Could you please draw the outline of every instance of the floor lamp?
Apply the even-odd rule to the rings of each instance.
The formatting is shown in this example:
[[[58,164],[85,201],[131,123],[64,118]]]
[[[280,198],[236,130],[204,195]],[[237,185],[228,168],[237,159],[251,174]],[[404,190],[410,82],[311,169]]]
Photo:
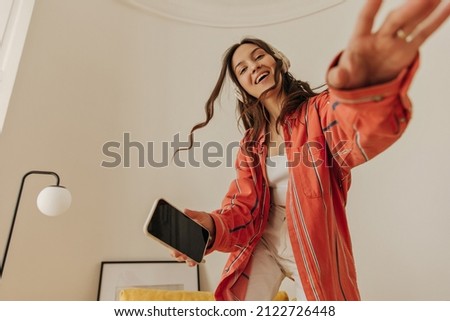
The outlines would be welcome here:
[[[57,173],[50,171],[38,171],[34,170],[27,173],[23,176],[14,212],[4,253],[2,263],[0,267],[0,278],[2,277],[8,253],[12,236],[17,215],[25,182],[28,176],[36,174],[37,175],[53,175],[56,179],[56,185],[47,186],[40,192],[37,198],[37,206],[42,213],[49,216],[56,216],[63,213],[70,207],[72,198],[69,190],[60,185],[60,178]]]

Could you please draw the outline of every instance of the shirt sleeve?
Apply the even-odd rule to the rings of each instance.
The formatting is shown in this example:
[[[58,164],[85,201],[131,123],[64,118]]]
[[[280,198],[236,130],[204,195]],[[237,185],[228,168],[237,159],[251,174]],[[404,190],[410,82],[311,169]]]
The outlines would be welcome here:
[[[371,159],[386,149],[399,139],[405,130],[411,118],[412,112],[412,105],[407,95],[408,89],[419,64],[419,57],[418,55],[411,65],[400,72],[398,76],[390,82],[353,90],[341,90],[330,87],[327,93],[318,97],[315,103],[320,114],[321,124],[329,147],[335,160],[343,169],[348,171],[352,168]],[[333,66],[339,58],[338,56],[331,66]]]
[[[259,226],[258,221],[262,218],[258,214],[261,203],[258,198],[257,187],[253,178],[252,171],[258,170],[252,161],[252,157],[246,156],[240,149],[235,162],[236,177],[231,183],[229,189],[222,202],[221,208],[210,213],[215,225],[215,238],[212,245],[207,251],[207,254],[215,250],[226,252],[232,252],[247,246],[250,241],[255,234],[255,226]]]

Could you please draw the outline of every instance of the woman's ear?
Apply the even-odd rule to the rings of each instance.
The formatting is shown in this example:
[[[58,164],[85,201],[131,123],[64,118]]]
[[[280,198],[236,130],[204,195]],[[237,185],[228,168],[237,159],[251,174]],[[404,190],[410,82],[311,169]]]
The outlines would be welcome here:
[[[291,66],[290,61],[282,52],[273,47],[271,47],[272,51],[274,52],[274,56],[278,59],[282,61],[282,72],[284,73],[288,71],[290,67]]]

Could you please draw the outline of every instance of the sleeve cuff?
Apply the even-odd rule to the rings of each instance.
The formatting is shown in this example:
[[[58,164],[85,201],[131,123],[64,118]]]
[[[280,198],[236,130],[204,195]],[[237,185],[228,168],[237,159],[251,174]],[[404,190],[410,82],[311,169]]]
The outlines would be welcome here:
[[[208,254],[216,250],[220,241],[220,236],[223,235],[223,225],[220,218],[218,214],[217,214],[211,213],[213,214],[210,214],[213,220],[215,227],[215,234],[214,238],[211,243],[211,244],[208,245],[206,252],[206,254]]]
[[[419,53],[411,64],[411,65],[403,69],[396,78],[388,82],[362,88],[347,90],[341,90],[329,86],[329,92],[338,100],[350,104],[359,104],[365,102],[374,102],[383,100],[385,97],[392,96],[399,94],[404,102],[406,107],[410,106],[409,100],[406,96],[407,91],[412,81],[414,75],[419,65]],[[329,69],[336,65],[339,60],[342,52],[335,57],[330,65]]]

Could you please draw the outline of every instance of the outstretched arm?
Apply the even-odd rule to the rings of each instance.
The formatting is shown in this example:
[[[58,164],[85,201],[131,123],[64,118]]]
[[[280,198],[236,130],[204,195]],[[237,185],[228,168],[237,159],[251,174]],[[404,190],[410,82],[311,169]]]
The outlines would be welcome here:
[[[329,70],[327,77],[328,84],[337,89],[354,89],[379,84],[392,80],[406,67],[410,65],[416,56],[420,47],[442,24],[450,14],[450,2],[437,0],[408,0],[401,6],[391,11],[377,31],[372,30],[375,17],[381,6],[383,0],[366,0],[366,3],[358,16],[354,32],[337,65]]]

